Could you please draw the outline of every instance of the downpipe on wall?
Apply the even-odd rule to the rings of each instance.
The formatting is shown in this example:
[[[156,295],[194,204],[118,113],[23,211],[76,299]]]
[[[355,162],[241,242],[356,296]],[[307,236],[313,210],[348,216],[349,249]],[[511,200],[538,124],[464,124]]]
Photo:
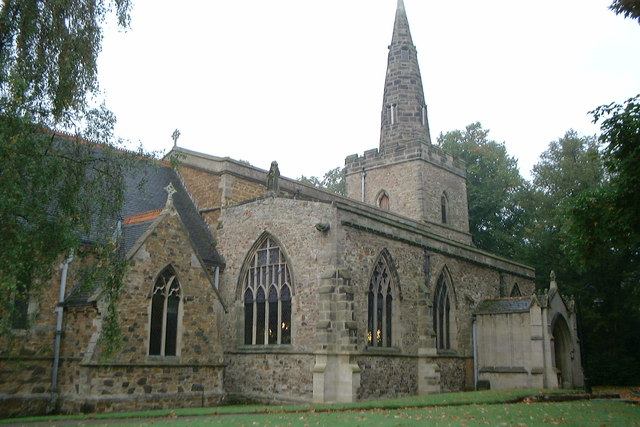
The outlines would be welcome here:
[[[68,272],[68,268],[74,257],[73,249],[71,249],[68,256],[60,266],[61,270],[62,270],[61,277],[58,302],[55,309],[57,315],[55,336],[54,349],[54,356],[52,370],[51,384],[50,393],[49,412],[53,411],[57,407],[58,393],[57,387],[58,377],[58,370],[60,359],[60,352],[63,320],[64,310],[63,306],[66,293],[66,289]]]
[[[478,389],[478,357],[477,334],[477,320],[475,314],[472,318],[472,330],[473,360],[474,382],[474,390]]]

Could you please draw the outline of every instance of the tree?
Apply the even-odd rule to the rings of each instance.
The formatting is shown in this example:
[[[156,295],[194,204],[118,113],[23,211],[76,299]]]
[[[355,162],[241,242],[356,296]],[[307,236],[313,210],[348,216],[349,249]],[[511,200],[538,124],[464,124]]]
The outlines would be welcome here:
[[[526,191],[526,182],[520,175],[516,160],[507,154],[504,144],[488,139],[488,130],[483,129],[480,123],[474,123],[467,126],[464,131],[456,130],[438,136],[438,142],[444,151],[465,161],[467,168],[467,188],[469,208],[469,221],[474,243],[480,248],[506,256],[515,257],[519,255],[523,241],[526,216],[522,206],[522,198]]]
[[[340,195],[345,195],[345,168],[337,167],[325,173],[322,179],[312,176],[308,178],[303,175],[297,179],[301,182],[320,188],[328,190]]]
[[[580,283],[576,287],[576,291],[587,291],[581,295],[585,314],[585,329],[590,352],[588,361],[595,383],[638,384],[640,380],[640,368],[637,363],[637,355],[640,351],[640,229],[640,173],[637,168],[640,157],[640,108],[639,95],[622,104],[603,105],[592,112],[596,122],[600,121],[602,133],[598,141],[604,147],[602,154],[608,178],[598,187],[582,192],[567,204],[566,215],[566,248],[567,258],[580,274]]]
[[[96,60],[101,46],[101,25],[109,12],[114,9],[121,26],[126,27],[129,21],[130,0],[53,0],[49,1],[5,0],[0,8],[0,238],[3,243],[0,247],[0,310],[0,334],[8,331],[16,302],[36,297],[42,284],[50,277],[52,264],[67,251],[78,247],[84,238],[96,236],[106,223],[113,223],[120,211],[124,192],[123,173],[137,162],[135,156],[124,155],[113,135],[114,115],[103,105],[98,105],[93,101],[98,95]]]
[[[636,19],[640,22],[640,0],[614,0],[609,8],[617,14],[622,14],[625,18],[629,18]]]
[[[540,159],[532,171],[533,180],[531,193],[526,203],[526,208],[532,219],[529,236],[529,246],[526,260],[536,267],[537,275],[540,279],[548,277],[551,270],[555,270],[561,282],[571,287],[579,282],[579,276],[573,264],[557,261],[567,257],[565,251],[567,243],[567,211],[576,197],[584,192],[598,188],[602,185],[605,176],[603,161],[600,155],[595,137],[586,137],[578,135],[575,131],[569,130],[563,137],[550,143],[548,149],[541,154]],[[540,280],[539,285],[546,285],[544,280]]]

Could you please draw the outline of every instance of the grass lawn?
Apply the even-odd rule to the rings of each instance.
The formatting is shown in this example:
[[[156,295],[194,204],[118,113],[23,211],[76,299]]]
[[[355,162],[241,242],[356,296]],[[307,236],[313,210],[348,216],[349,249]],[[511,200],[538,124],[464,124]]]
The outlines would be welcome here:
[[[82,421],[112,423],[121,426],[178,425],[277,426],[312,426],[317,425],[346,426],[366,426],[433,425],[470,426],[479,425],[502,426],[577,425],[584,426],[640,426],[640,406],[616,401],[582,401],[551,403],[506,403],[535,393],[535,391],[496,391],[453,393],[337,405],[251,406],[246,405],[124,413],[0,420],[0,423],[50,422],[54,425],[61,426],[68,422],[83,425]]]

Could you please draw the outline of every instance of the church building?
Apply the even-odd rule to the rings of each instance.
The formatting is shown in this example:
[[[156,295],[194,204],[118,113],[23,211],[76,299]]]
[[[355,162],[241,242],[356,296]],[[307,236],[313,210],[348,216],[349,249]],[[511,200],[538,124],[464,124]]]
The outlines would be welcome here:
[[[399,0],[388,58],[378,147],[345,158],[346,196],[342,196],[281,176],[275,161],[268,172],[235,160],[175,147],[166,157],[178,156],[181,164],[173,169],[167,162],[148,168],[145,188],[138,189],[132,176],[121,221],[113,227],[129,265],[119,309],[123,349],[105,359],[101,343],[107,303],[98,290],[82,287],[79,262],[71,254],[59,262],[44,294],[24,307],[30,313],[40,313],[29,330],[16,325],[13,336],[0,339],[0,416],[56,411],[79,412],[215,405],[230,400],[331,403],[476,389],[578,387],[583,381],[574,303],[560,294],[554,278],[546,292],[536,295],[533,268],[475,248],[469,230],[465,164],[432,145],[420,71],[403,1]]]

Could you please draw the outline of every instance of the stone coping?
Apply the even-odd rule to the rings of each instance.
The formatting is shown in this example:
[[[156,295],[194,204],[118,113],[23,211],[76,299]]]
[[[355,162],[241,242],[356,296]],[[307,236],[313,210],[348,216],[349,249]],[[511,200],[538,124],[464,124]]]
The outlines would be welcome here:
[[[110,362],[100,363],[94,362],[96,363],[81,363],[80,366],[84,367],[107,368],[158,368],[156,367],[165,368],[223,368],[227,366],[227,363],[213,364],[183,363],[177,363],[161,362],[155,363],[151,362],[147,363],[126,363]]]

